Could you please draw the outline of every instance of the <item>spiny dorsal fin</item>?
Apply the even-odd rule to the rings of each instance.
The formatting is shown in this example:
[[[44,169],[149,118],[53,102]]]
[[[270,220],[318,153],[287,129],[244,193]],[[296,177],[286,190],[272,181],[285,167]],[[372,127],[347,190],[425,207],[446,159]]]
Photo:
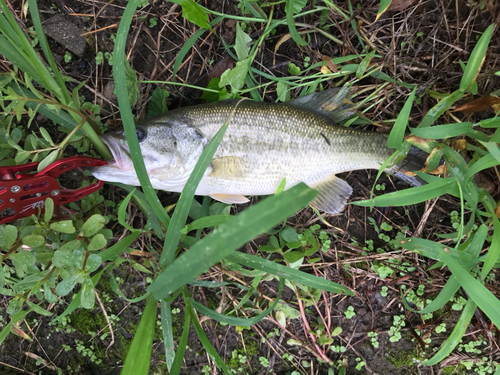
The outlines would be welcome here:
[[[242,195],[232,194],[212,194],[209,196],[214,199],[223,203],[230,204],[236,203],[239,204],[247,203],[250,201],[246,197]]]
[[[346,86],[341,89],[337,88],[333,88],[318,92],[313,93],[293,100],[284,104],[317,112],[318,112],[331,118],[336,122],[340,122],[346,119],[350,116],[355,113],[355,110],[348,98],[350,87]]]
[[[310,203],[315,207],[329,214],[335,214],[341,212],[345,206],[352,192],[350,185],[334,175],[325,180],[311,187],[318,191],[319,195]]]

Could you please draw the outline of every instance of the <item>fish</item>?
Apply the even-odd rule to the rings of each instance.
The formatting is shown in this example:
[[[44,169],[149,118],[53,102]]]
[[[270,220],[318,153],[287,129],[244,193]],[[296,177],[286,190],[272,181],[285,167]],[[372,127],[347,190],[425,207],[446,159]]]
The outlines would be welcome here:
[[[286,102],[280,103],[228,100],[179,108],[136,124],[136,131],[148,175],[154,188],[171,192],[181,192],[205,147],[225,122],[230,120],[226,132],[196,190],[195,195],[209,196],[218,201],[230,204],[240,204],[249,202],[247,196],[273,195],[284,179],[287,189],[301,182],[318,191],[319,195],[310,203],[316,208],[329,214],[337,214],[343,210],[353,190],[349,184],[336,175],[340,173],[363,169],[378,169],[395,151],[387,146],[388,133],[364,131],[338,125],[338,120],[352,113],[346,98],[346,89],[329,89]],[[115,158],[107,165],[91,168],[91,172],[97,179],[109,182],[119,182],[135,186],[140,186],[131,158],[124,131],[120,130],[100,136]],[[397,171],[394,166],[389,172]]]

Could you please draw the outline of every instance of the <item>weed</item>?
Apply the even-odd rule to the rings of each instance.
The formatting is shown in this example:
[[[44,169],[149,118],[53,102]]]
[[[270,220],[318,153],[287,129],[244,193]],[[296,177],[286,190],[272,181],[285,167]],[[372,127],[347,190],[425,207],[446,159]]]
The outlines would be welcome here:
[[[379,346],[378,337],[378,333],[373,331],[372,332],[368,332],[367,334],[370,339],[371,342],[374,348],[378,348]]]
[[[401,338],[401,330],[406,324],[404,315],[397,315],[393,316],[393,324],[389,330],[388,334],[389,336],[389,340],[392,342],[397,342],[402,339]]]
[[[345,315],[347,319],[351,319],[357,314],[354,311],[354,307],[350,306],[344,312]]]

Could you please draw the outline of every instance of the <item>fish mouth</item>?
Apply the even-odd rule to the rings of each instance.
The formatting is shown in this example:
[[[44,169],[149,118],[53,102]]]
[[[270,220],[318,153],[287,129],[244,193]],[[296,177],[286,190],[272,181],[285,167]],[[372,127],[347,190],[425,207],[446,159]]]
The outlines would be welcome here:
[[[108,161],[108,166],[115,166],[123,171],[128,171],[133,170],[133,165],[127,143],[124,144],[116,140],[116,138],[111,135],[104,135],[99,138],[107,145],[111,152],[114,160]]]

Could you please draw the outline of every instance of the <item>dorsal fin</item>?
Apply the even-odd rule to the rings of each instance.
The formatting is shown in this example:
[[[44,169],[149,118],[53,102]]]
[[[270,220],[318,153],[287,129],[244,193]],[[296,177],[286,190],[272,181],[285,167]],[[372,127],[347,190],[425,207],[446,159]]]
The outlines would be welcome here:
[[[332,119],[337,123],[346,119],[356,112],[352,104],[349,100],[348,97],[350,90],[350,86],[346,86],[340,89],[338,88],[333,88],[318,92],[313,93],[293,100],[283,104],[312,111],[318,112]]]

